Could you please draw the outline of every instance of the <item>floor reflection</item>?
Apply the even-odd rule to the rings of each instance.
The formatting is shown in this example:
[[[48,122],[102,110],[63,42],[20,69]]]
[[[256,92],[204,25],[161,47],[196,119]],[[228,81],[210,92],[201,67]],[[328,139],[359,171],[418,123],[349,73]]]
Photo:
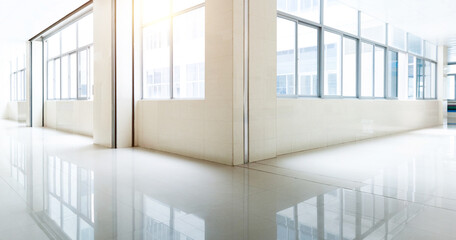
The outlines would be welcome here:
[[[423,157],[401,155],[406,161],[379,167],[376,175],[357,183],[358,187],[336,187],[328,183],[304,180],[317,175],[291,175],[295,172],[275,172],[269,168],[231,167],[207,163],[177,156],[138,149],[109,150],[93,146],[86,138],[53,132],[46,138],[54,141],[31,142],[17,137],[0,137],[0,147],[6,151],[0,152],[0,176],[28,206],[28,213],[36,224],[49,239],[95,240],[104,239],[146,240],[261,239],[297,240],[310,239],[451,239],[456,233],[452,223],[456,220],[456,202],[454,170],[455,148],[450,146],[436,156],[430,154]],[[449,136],[446,143],[455,146],[454,136]],[[0,222],[8,219],[0,213]],[[428,139],[438,140],[435,135]],[[0,226],[0,240],[3,233]],[[2,195],[5,189],[0,189]]]
[[[66,237],[73,240],[89,240],[94,239],[94,223],[95,219],[94,204],[94,172],[78,166],[76,164],[63,160],[55,156],[50,156],[46,158],[45,170],[47,169],[45,176],[46,189],[44,214],[46,226],[53,230],[57,236]]]

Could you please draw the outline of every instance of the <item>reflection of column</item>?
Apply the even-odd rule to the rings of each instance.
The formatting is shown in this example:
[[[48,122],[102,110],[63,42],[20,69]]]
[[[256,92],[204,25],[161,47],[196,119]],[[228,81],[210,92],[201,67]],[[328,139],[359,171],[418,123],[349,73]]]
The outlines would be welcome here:
[[[362,201],[360,189],[358,189],[360,188],[356,189],[356,228],[356,239],[360,239],[362,232],[362,226],[361,228],[362,220]]]
[[[324,211],[325,213],[324,206],[324,195],[319,195],[321,196],[317,196],[317,221],[318,235],[318,239],[325,239],[325,226]]]
[[[116,189],[116,198],[118,199],[116,203],[117,213],[117,231],[119,239],[130,240],[134,240],[135,222],[135,208],[139,211],[141,210],[141,206],[135,206],[135,189],[134,191],[135,181],[134,166],[135,162],[134,157],[131,157],[131,153],[129,149],[126,153],[127,156],[123,157],[123,151],[118,152],[119,156],[118,160],[113,164],[117,165],[115,173],[116,180],[112,179],[118,183],[112,187]]]

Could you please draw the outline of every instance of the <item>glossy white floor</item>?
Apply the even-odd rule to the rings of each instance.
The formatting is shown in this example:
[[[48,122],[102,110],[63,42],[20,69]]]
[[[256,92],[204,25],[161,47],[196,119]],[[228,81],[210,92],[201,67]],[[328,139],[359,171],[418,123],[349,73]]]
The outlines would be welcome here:
[[[285,156],[241,167],[230,167],[142,149],[102,149],[91,144],[91,139],[47,129],[18,127],[16,123],[0,120],[0,239],[211,239],[456,239],[456,129],[436,128],[417,131],[394,136]]]

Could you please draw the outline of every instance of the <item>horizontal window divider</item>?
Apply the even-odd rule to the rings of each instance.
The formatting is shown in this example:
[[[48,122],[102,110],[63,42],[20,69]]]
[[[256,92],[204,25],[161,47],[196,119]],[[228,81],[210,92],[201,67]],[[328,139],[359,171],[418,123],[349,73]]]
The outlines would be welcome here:
[[[317,22],[314,22],[297,16],[284,12],[278,10],[277,13],[277,17],[292,21],[298,21],[299,23],[308,25],[313,27],[320,28],[323,26],[323,25]]]

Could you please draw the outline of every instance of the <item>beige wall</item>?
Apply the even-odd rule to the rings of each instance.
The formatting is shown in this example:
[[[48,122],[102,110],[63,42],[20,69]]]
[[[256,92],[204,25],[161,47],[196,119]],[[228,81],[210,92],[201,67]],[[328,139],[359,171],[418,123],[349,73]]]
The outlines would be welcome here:
[[[59,101],[45,101],[45,127],[52,128],[73,133],[78,134],[89,136],[93,136],[93,101],[84,101],[80,100],[74,101],[66,101],[63,100]]]
[[[230,1],[206,0],[206,65],[205,100],[185,100],[139,101],[136,111],[136,131],[138,146],[160,150],[230,165],[242,162],[242,61],[242,34],[242,21],[232,19],[234,14],[242,16],[242,0]]]
[[[28,114],[28,102],[8,102],[7,105],[7,118],[14,121],[22,122],[26,122]]]
[[[328,146],[332,145],[378,137],[442,124],[442,102],[437,100],[433,101],[406,101],[343,99],[339,100],[321,99],[278,99],[277,130],[278,134],[277,149],[278,155]]]

